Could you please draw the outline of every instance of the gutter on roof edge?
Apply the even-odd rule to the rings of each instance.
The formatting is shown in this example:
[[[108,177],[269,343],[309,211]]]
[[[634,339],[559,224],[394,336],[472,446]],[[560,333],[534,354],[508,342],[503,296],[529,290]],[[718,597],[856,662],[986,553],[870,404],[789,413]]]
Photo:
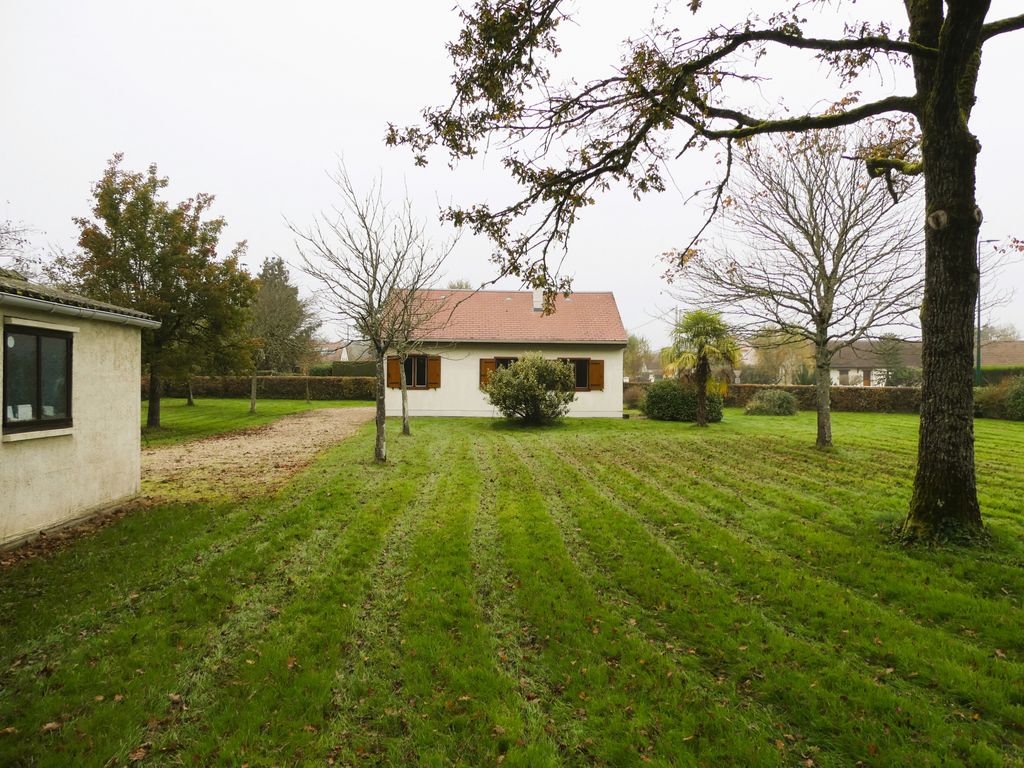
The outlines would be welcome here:
[[[566,344],[581,345],[591,345],[624,346],[628,345],[628,340],[582,340],[576,339],[548,340],[539,341],[535,340],[484,339],[448,339],[422,338],[417,339],[417,343],[446,344],[495,344],[526,345],[536,344],[549,345],[562,345]]]
[[[76,306],[0,292],[0,307],[6,306],[31,310],[46,313],[102,321],[122,325],[126,325],[149,329],[159,328],[161,324],[159,321],[126,315],[113,312]]]

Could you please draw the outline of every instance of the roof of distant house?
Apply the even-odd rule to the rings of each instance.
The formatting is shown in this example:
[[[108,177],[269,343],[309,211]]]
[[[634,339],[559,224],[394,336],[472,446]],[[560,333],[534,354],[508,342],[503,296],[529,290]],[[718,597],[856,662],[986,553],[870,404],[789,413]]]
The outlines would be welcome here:
[[[18,273],[8,269],[0,269],[0,306],[7,304],[19,304],[27,307],[36,302],[40,303],[39,309],[67,315],[90,316],[96,319],[116,320],[118,316],[144,327],[155,327],[159,325],[149,314],[72,293],[56,287],[29,282]],[[11,296],[14,301],[4,299]]]
[[[850,368],[869,369],[884,368],[884,363],[881,354],[881,341],[870,341],[866,340],[857,342],[836,352],[832,360],[832,368]],[[1024,366],[1024,341],[991,341],[982,344],[982,366]],[[900,357],[903,365],[913,368],[921,368],[921,342],[902,340],[899,344]]]
[[[563,343],[626,344],[627,334],[618,311],[614,296],[611,292],[578,292],[566,297],[559,294],[550,315],[535,309],[534,293],[529,291],[482,291],[449,289],[424,291],[424,300],[432,313],[431,320],[424,324],[419,341],[454,342]]]

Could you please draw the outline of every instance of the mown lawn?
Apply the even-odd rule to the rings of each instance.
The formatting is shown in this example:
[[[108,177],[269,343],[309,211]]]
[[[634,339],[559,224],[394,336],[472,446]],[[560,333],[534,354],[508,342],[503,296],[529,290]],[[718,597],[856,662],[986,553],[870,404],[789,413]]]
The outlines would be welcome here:
[[[644,421],[575,421],[554,429],[528,432],[481,420],[416,420],[413,438],[392,438],[390,466],[371,465],[371,426],[326,454],[275,497],[234,504],[159,507],[128,517],[50,558],[0,572],[0,765],[417,765],[988,766],[1024,764],[1024,425],[978,421],[979,487],[993,543],[983,550],[903,549],[889,538],[908,501],[916,431],[915,417],[836,414],[836,451],[813,450],[813,413],[786,420],[731,413],[710,430]]]
[[[156,447],[199,439],[213,435],[267,424],[279,418],[312,409],[327,408],[371,406],[372,402],[351,400],[317,401],[262,399],[257,401],[257,414],[249,415],[249,399],[197,399],[194,406],[188,406],[186,399],[163,398],[161,402],[161,426],[158,430],[145,428],[147,404],[144,400],[141,407],[142,441],[143,447]]]

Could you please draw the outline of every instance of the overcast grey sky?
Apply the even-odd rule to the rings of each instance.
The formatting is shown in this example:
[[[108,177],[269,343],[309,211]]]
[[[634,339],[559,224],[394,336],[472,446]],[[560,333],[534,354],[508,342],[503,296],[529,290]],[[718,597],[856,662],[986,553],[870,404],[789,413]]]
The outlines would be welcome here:
[[[440,203],[505,202],[514,194],[495,153],[452,171],[440,154],[427,169],[414,168],[408,152],[384,147],[386,123],[413,123],[422,107],[448,99],[450,67],[443,45],[459,30],[453,0],[360,3],[320,0],[269,3],[250,0],[177,0],[160,4],[135,0],[0,0],[0,218],[14,218],[37,230],[35,243],[71,247],[76,234],[70,218],[89,212],[89,189],[113,153],[124,151],[126,168],[142,169],[152,161],[171,179],[170,198],[176,200],[201,191],[217,195],[216,212],[228,218],[224,252],[233,240],[248,239],[250,268],[275,252],[294,261],[294,249],[283,218],[303,224],[332,202],[332,188],[324,173],[343,156],[355,183],[365,186],[380,172],[389,193],[399,198],[407,186],[421,216],[434,220]],[[614,290],[627,327],[661,345],[667,338],[667,325],[658,317],[673,304],[664,291],[659,253],[685,244],[701,220],[702,205],[683,201],[714,174],[713,157],[691,155],[670,167],[677,189],[636,202],[618,189],[583,213],[564,264],[577,290]],[[1020,184],[1024,169],[1018,142],[1024,111],[1019,95],[1024,32],[997,38],[987,46],[972,126],[982,142],[977,192],[985,217],[983,238],[1023,236]],[[576,24],[567,28],[557,72],[583,79],[603,75],[618,58],[622,38],[640,34],[652,14],[647,2],[578,1]],[[782,97],[797,109],[823,103],[822,71],[803,54],[771,55],[763,71],[778,78],[744,97],[761,110],[774,108]],[[487,243],[464,237],[447,273],[478,283],[494,277]],[[879,9],[901,25],[899,0],[863,0],[850,8],[864,19],[879,18]],[[896,92],[906,73],[884,70],[859,86],[868,94]],[[692,19],[678,0],[669,4],[676,22],[698,35],[714,18]],[[995,318],[1024,328],[1024,289]],[[748,2],[708,2],[723,21],[764,3]],[[994,0],[992,18],[1021,13],[1021,1]],[[1002,285],[1024,288],[1024,265],[1006,271]]]

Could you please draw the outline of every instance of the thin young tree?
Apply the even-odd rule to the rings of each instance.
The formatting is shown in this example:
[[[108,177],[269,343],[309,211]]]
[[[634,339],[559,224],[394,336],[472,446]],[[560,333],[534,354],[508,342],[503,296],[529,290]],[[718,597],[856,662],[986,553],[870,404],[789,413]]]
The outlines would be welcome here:
[[[689,369],[693,371],[697,407],[696,412],[696,426],[706,428],[708,421],[707,398],[707,388],[714,363],[724,363],[730,366],[736,365],[740,357],[739,347],[729,328],[718,313],[698,309],[687,312],[675,325],[672,332],[673,338],[672,356],[677,369]]]
[[[922,407],[917,470],[904,533],[908,539],[971,538],[982,530],[974,464],[971,350],[978,279],[975,246],[982,216],[975,195],[977,157],[982,145],[969,127],[986,44],[995,37],[1024,28],[1024,14],[989,20],[991,0],[907,0],[889,3],[890,15],[854,20],[836,8],[858,10],[854,3],[764,2],[732,19],[716,3],[713,27],[702,34],[685,18],[707,5],[700,0],[663,6],[651,28],[625,42],[621,60],[603,76],[558,82],[550,60],[563,53],[560,33],[569,12],[568,0],[477,0],[461,13],[462,29],[448,48],[453,62],[453,97],[439,107],[424,109],[422,125],[388,128],[387,142],[408,145],[421,165],[434,145],[447,150],[453,162],[488,148],[522,187],[522,194],[502,208],[481,203],[449,209],[447,218],[493,239],[499,254],[499,267],[556,291],[566,285],[548,269],[549,253],[557,258],[582,210],[613,185],[623,185],[637,197],[667,189],[666,164],[682,154],[715,145],[721,149],[721,168],[727,178],[735,141],[762,134],[791,134],[884,119],[891,130],[863,154],[869,173],[892,185],[895,174],[924,175],[926,221]],[[811,110],[783,103],[776,108],[750,108],[775,101],[751,99],[750,85],[770,76],[771,51],[801,52],[833,77],[833,83],[800,88]],[[914,80],[900,93],[865,99],[859,78],[885,68],[911,67]],[[711,185],[710,215],[718,212],[724,184]],[[905,27],[892,19],[903,14]]]
[[[319,283],[318,298],[325,312],[352,329],[372,347],[376,365],[376,433],[374,456],[379,463],[387,460],[385,391],[386,387],[386,355],[409,334],[408,306],[415,301],[420,289],[432,283],[441,267],[426,235],[424,224],[415,217],[408,197],[398,206],[387,203],[378,179],[365,194],[358,193],[344,165],[330,175],[340,199],[329,212],[324,212],[305,230],[289,224],[294,233],[303,271]]]
[[[920,214],[912,196],[904,194],[897,203],[882,185],[871,184],[863,165],[845,160],[844,155],[857,150],[857,135],[835,130],[808,135],[798,146],[774,137],[745,145],[737,157],[738,170],[727,191],[724,234],[718,247],[669,254],[677,295],[699,306],[725,312],[731,321],[751,330],[774,327],[778,343],[801,340],[812,344],[816,379],[817,447],[826,448],[833,444],[830,408],[831,360],[838,351],[882,331],[914,320],[921,304],[923,235],[919,226]]]

